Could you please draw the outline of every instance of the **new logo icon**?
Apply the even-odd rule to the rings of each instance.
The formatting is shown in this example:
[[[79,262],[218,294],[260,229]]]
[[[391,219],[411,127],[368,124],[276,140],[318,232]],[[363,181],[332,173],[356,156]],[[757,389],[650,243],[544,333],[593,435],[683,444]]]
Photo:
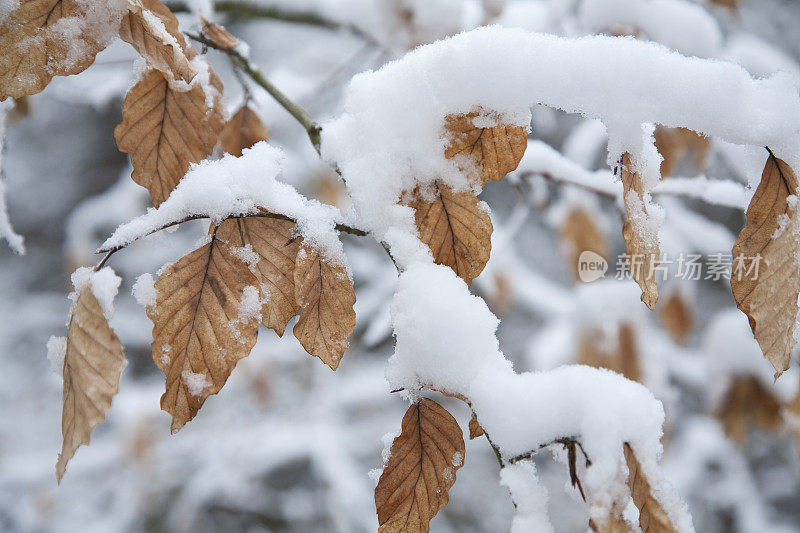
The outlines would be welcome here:
[[[608,263],[602,256],[592,251],[586,250],[581,253],[578,259],[578,275],[581,281],[588,283],[604,277],[608,269]]]

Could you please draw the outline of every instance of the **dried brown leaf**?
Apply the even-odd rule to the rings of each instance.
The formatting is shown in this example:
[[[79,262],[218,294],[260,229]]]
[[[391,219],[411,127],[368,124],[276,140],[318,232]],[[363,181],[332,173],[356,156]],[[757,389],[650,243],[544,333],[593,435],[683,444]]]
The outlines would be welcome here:
[[[269,137],[269,132],[255,112],[246,105],[243,105],[226,124],[219,138],[219,142],[221,151],[238,157],[242,155],[242,150],[251,147],[259,141],[267,141]]]
[[[220,391],[239,359],[247,356],[255,343],[259,320],[241,316],[240,307],[247,287],[258,288],[258,280],[242,261],[233,254],[227,244],[212,237],[211,241],[183,257],[160,275],[155,284],[157,296],[155,305],[148,308],[147,313],[153,323],[152,356],[156,364],[166,374],[166,390],[161,399],[161,408],[172,415],[171,432],[176,432],[195,416],[207,397]]]
[[[89,443],[92,429],[104,419],[114,396],[118,391],[120,375],[126,364],[118,338],[109,326],[101,308],[90,287],[81,291],[76,301],[69,324],[63,371],[62,449],[56,465],[56,475],[59,483],[63,476],[67,465],[80,445]]]
[[[473,411],[471,418],[469,422],[469,439],[472,440],[481,436],[484,435],[484,431],[480,425],[474,412]]]
[[[622,517],[622,512],[617,509],[612,509],[609,513],[605,521],[601,522],[590,519],[589,524],[591,531],[598,533],[631,533],[631,529]]]
[[[194,54],[193,50],[187,54],[187,46],[184,38],[178,28],[178,20],[160,0],[128,0],[129,12],[123,17],[119,30],[120,38],[132,45],[151,67],[189,83],[198,72],[190,62],[190,54]]]
[[[474,124],[474,120],[497,122],[492,114],[473,112],[466,114],[450,114],[445,119],[445,128],[449,143],[445,150],[445,157],[452,158],[459,155],[467,157],[478,169],[478,176],[482,185],[494,180],[501,180],[507,173],[516,169],[527,147],[527,127],[499,124],[489,127],[479,127]]]
[[[308,353],[319,358],[332,369],[336,370],[348,346],[348,339],[355,326],[355,313],[353,309],[355,298],[353,285],[344,266],[332,264],[311,247],[303,244],[298,252],[294,271],[295,299],[300,308],[300,317],[292,332]]]
[[[429,200],[417,190],[409,204],[415,211],[415,218],[421,241],[431,249],[435,262],[450,267],[469,284],[481,273],[490,257],[492,225],[489,215],[480,205],[477,196],[469,191],[455,193],[447,185],[435,184],[434,189],[435,198]]]
[[[661,505],[656,499],[649,481],[642,470],[641,466],[629,444],[624,443],[624,453],[628,469],[628,483],[633,501],[639,512],[639,523],[642,533],[677,533],[677,529],[672,523]]]
[[[659,310],[660,317],[664,327],[668,331],[674,342],[680,345],[686,345],[688,341],[694,325],[694,313],[690,304],[680,292],[676,291],[669,296]]]
[[[624,200],[627,214],[627,218],[623,226],[623,234],[626,244],[626,251],[630,261],[631,274],[642,290],[642,300],[652,311],[658,298],[656,274],[655,270],[660,253],[659,246],[657,239],[650,235],[646,226],[649,215],[645,201],[643,181],[639,173],[632,171],[630,156],[626,153],[623,157],[620,169],[624,192]]]
[[[375,501],[381,533],[428,532],[430,521],[449,501],[448,492],[455,482],[456,472],[464,463],[465,446],[462,432],[456,420],[442,406],[430,399],[422,398],[419,402],[410,406],[403,418],[400,435],[394,439],[390,452],[390,456],[375,490]]]
[[[212,22],[201,16],[201,20],[203,24],[202,33],[217,46],[220,50],[233,50],[240,44],[239,40],[227,31],[224,27],[219,24]]]
[[[568,267],[573,274],[573,278],[576,282],[580,280],[579,273],[579,258],[581,253],[585,251],[591,251],[608,260],[609,252],[609,246],[605,234],[586,211],[577,207],[570,211],[560,231],[562,243],[566,253],[568,262]]]
[[[734,441],[741,445],[745,443],[748,431],[752,427],[758,427],[767,432],[773,431],[780,426],[781,418],[781,406],[777,398],[754,377],[741,377],[734,380],[731,384],[716,415],[723,423],[726,434]]]
[[[168,197],[188,169],[190,164],[198,162],[211,153],[223,126],[218,95],[215,95],[213,108],[209,109],[206,103],[206,95],[202,87],[197,86],[188,91],[178,91],[172,88],[163,73],[151,68],[127,94],[122,111],[123,121],[115,128],[115,137],[120,150],[130,154],[133,167],[132,177],[135,182],[149,190],[152,204],[157,207]],[[212,84],[219,94],[222,89],[218,77],[212,71],[211,76]]]
[[[655,145],[659,153],[663,158],[661,166],[661,176],[666,177],[671,176],[678,166],[688,155],[692,155],[692,165],[695,171],[700,171],[704,168],[710,145],[708,138],[701,135],[690,129],[681,127],[677,128],[670,128],[659,126],[654,132]]]
[[[232,247],[245,247],[249,244],[258,256],[258,262],[251,267],[260,285],[266,288],[270,296],[265,299],[261,312],[263,324],[282,336],[289,320],[297,314],[299,307],[295,299],[295,289],[294,274],[296,257],[299,246],[293,235],[296,225],[290,221],[264,217],[249,217],[225,220],[217,229],[217,238],[227,242]]]
[[[738,307],[748,316],[754,335],[764,355],[776,369],[776,378],[789,367],[791,353],[794,346],[793,331],[798,310],[797,303],[800,292],[800,271],[797,266],[797,255],[800,248],[797,209],[789,204],[788,196],[798,194],[798,183],[795,173],[787,164],[770,153],[759,185],[747,209],[747,223],[739,234],[732,251],[734,263],[731,284]]]
[[[578,359],[579,364],[600,368],[606,368],[614,371],[633,381],[641,381],[641,371],[634,327],[627,323],[622,323],[616,331],[615,338],[606,338],[609,332],[593,329],[581,333],[580,348]]]
[[[0,25],[0,101],[10,96],[14,98],[41,92],[54,76],[63,76],[80,73],[92,64],[97,53],[104,49],[112,38],[123,13],[111,7],[104,9],[87,2],[75,0],[21,0],[18,5]],[[86,15],[91,8],[91,17]]]

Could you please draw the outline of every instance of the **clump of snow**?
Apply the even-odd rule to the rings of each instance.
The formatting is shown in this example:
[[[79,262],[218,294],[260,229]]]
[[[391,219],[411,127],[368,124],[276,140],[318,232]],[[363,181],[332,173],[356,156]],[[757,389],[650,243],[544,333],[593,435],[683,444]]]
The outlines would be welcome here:
[[[81,267],[74,271],[71,277],[71,281],[75,290],[68,296],[72,301],[74,306],[81,292],[86,289],[89,288],[101,307],[106,320],[110,320],[113,314],[114,306],[114,299],[117,295],[121,280],[111,267],[104,267],[96,272],[91,267]]]
[[[305,198],[289,185],[277,180],[283,155],[281,151],[262,141],[243,151],[243,155],[238,158],[227,154],[219,160],[203,162],[193,165],[168,198],[157,208],[149,208],[147,213],[118,227],[112,236],[103,243],[102,248],[106,249],[125,245],[164,226],[192,216],[207,216],[217,223],[229,217],[252,215],[265,211],[290,217],[297,222],[297,231],[304,239],[304,243],[314,246],[325,258],[335,264],[346,265],[342,246],[335,228],[335,224],[343,222],[343,216],[335,207]]]
[[[495,332],[498,322],[483,300],[469,293],[467,286],[448,267],[414,262],[401,276],[392,306],[392,319],[397,342],[386,372],[391,387],[412,391],[427,387],[468,398],[483,427],[506,461],[564,437],[578,437],[593,463],[586,473],[586,488],[598,490],[625,484],[619,475],[624,442],[630,442],[642,464],[655,465],[662,449],[660,441],[664,416],[663,406],[645,387],[608,370],[579,366],[564,366],[549,372],[515,373],[499,349]],[[669,510],[685,525],[688,519],[684,509],[676,503]],[[544,409],[521,409],[522,406],[548,406]]]
[[[189,393],[190,394],[195,397],[200,397],[205,389],[212,385],[204,374],[194,373],[188,370],[182,370],[181,376],[186,386]]]
[[[247,324],[254,320],[258,322],[262,319],[261,309],[265,302],[258,287],[252,286],[246,286],[243,290],[242,298],[239,303],[237,316],[229,321],[227,325],[231,331],[234,339],[243,344],[245,343],[245,339],[242,335],[239,329],[239,324]]]
[[[154,284],[154,279],[150,273],[144,273],[137,278],[132,288],[132,294],[137,303],[145,308],[149,308],[156,305],[157,293]]]
[[[722,33],[714,17],[701,6],[684,0],[584,0],[579,9],[579,17],[582,25],[590,32],[612,32],[620,30],[627,30],[643,33],[645,37],[688,55],[703,57],[714,57],[718,55],[722,42]]]
[[[19,0],[0,0],[0,24],[10,15],[10,13],[19,7]]]
[[[548,495],[546,490],[537,480],[535,464],[530,460],[521,460],[507,466],[502,469],[500,473],[501,484],[507,487],[511,495],[516,508],[516,512],[511,527],[511,533],[522,533],[533,532],[550,533],[554,531],[547,514]]]
[[[782,73],[766,79],[754,79],[740,66],[718,61],[686,57],[656,44],[628,38],[598,36],[570,39],[497,27],[484,27],[416,49],[399,60],[353,78],[347,92],[343,115],[323,125],[323,156],[336,163],[345,177],[360,224],[393,247],[393,252],[401,267],[426,256],[424,248],[408,235],[416,235],[411,210],[397,205],[400,194],[438,179],[463,190],[469,186],[454,160],[445,159],[444,117],[452,113],[465,113],[479,109],[495,112],[508,124],[528,125],[531,105],[537,103],[598,119],[608,128],[610,162],[615,163],[625,151],[631,153],[634,169],[641,172],[650,189],[658,178],[655,150],[641,130],[644,124],[660,124],[670,127],[681,126],[735,143],[771,147],[790,158],[800,153],[800,106],[792,77]]]
[[[54,372],[61,376],[63,373],[64,362],[66,354],[67,345],[67,341],[66,337],[60,336],[51,336],[47,342],[46,346],[48,359]]]
[[[232,253],[244,263],[247,265],[249,270],[255,273],[256,269],[256,266],[260,260],[260,255],[254,251],[251,244],[247,243],[244,247],[231,247]]]
[[[54,24],[48,25],[45,31],[41,31],[31,38],[32,42],[50,40],[58,42],[65,52],[62,56],[48,58],[48,66],[52,72],[61,72],[73,69],[75,65],[84,62],[86,57],[90,56],[96,45],[99,49],[103,49],[117,37],[120,23],[127,10],[128,0],[110,0],[99,2],[92,0],[74,0],[77,16],[60,18]]]
[[[164,366],[168,365],[170,361],[170,356],[171,346],[168,344],[163,344],[161,350],[160,361]]]

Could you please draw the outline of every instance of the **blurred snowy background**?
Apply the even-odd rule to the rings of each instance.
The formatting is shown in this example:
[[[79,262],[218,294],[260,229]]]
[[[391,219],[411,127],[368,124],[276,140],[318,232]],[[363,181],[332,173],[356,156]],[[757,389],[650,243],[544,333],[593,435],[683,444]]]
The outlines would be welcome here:
[[[158,408],[164,379],[150,358],[151,323],[129,293],[135,278],[185,254],[206,231],[206,222],[189,223],[174,233],[149,237],[115,256],[110,263],[124,279],[112,324],[123,344],[129,364],[107,420],[94,431],[91,445],[79,450],[59,488],[55,484],[54,465],[60,445],[61,380],[45,357],[48,336],[64,334],[69,272],[97,261],[92,251],[120,223],[145,211],[148,193],[132,182],[127,157],[116,149],[113,134],[125,92],[132,83],[134,51],[117,41],[82,75],[55,79],[44,93],[31,97],[9,121],[3,164],[11,221],[26,240],[27,256],[16,256],[3,242],[0,253],[0,531],[186,531],[355,532],[376,530],[371,470],[382,467],[381,451],[398,430],[407,401],[390,393],[382,372],[393,347],[388,307],[397,275],[380,246],[369,239],[343,236],[356,284],[357,327],[348,353],[336,374],[305,352],[290,333],[281,338],[264,329],[251,356],[240,362],[227,384],[178,435],[169,436],[169,416]],[[725,279],[682,282],[671,272],[656,313],[647,312],[632,281],[613,281],[616,257],[624,250],[618,205],[611,199],[539,173],[541,150],[528,150],[518,172],[487,186],[481,198],[491,205],[494,227],[492,260],[473,286],[501,319],[501,348],[518,370],[546,369],[573,362],[607,365],[643,382],[666,405],[665,443],[665,472],[689,504],[698,532],[800,531],[800,463],[792,419],[781,410],[796,397],[798,374],[790,371],[773,385],[771,365],[763,359]],[[791,0],[691,1],[675,0],[257,0],[245,5],[233,0],[218,3],[214,18],[250,45],[252,59],[274,83],[321,121],[340,112],[342,89],[356,72],[376,68],[416,46],[488,23],[571,36],[605,33],[657,41],[682,53],[737,62],[758,77],[782,70],[800,77],[800,3]],[[497,460],[484,438],[467,444],[466,466],[460,470],[449,504],[432,523],[433,531],[496,532],[508,530],[513,509],[507,490],[499,485]],[[661,249],[674,258],[680,253],[728,254],[744,219],[743,210],[677,194],[655,197],[667,210]],[[344,189],[310,146],[302,128],[264,92],[253,87],[254,105],[287,157],[282,178],[317,199],[346,207]],[[542,108],[534,110],[531,138],[545,143],[585,170],[606,170],[604,128],[594,121]],[[745,183],[759,176],[766,155],[710,139],[705,157],[677,156],[673,175]],[[550,516],[557,531],[586,531],[585,505],[570,484],[561,449],[537,456],[537,471],[550,493]],[[612,267],[606,280],[586,285],[573,280],[574,261],[568,245],[596,228]],[[242,91],[225,57],[210,51],[210,60],[223,78],[229,109],[239,107]],[[198,30],[197,10],[212,14],[210,0],[167,3],[179,13],[183,30]],[[438,397],[466,428],[469,413],[463,404]],[[544,409],[548,406],[520,405],[519,409]]]

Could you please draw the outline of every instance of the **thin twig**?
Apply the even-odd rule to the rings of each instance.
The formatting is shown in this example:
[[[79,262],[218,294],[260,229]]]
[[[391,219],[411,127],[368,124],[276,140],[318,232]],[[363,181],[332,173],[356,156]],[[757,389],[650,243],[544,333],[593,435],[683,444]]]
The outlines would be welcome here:
[[[229,56],[236,67],[247,73],[252,80],[264,89],[287,111],[304,127],[316,151],[320,154],[321,128],[306,111],[290,99],[266,78],[260,70],[251,63],[235,49],[223,49],[211,40],[202,35],[186,33],[189,38],[211,48],[219,51]]]
[[[315,13],[304,11],[292,11],[270,6],[257,5],[250,2],[225,0],[214,2],[214,11],[224,14],[235,20],[242,20],[264,18],[283,22],[310,25],[336,31],[344,30],[383,50],[385,46],[373,36],[352,24],[340,23],[323,17]],[[174,13],[191,11],[189,7],[184,1],[169,1],[164,4]]]
[[[137,237],[130,241],[120,245],[108,248],[100,248],[95,252],[106,254],[100,262],[95,266],[94,270],[99,271],[113,254],[120,250],[125,248],[140,239],[160,231],[189,221],[210,218],[208,215],[192,215],[179,220],[171,222],[153,229]],[[297,222],[293,218],[280,214],[262,212],[255,214],[232,216],[225,219],[245,218],[249,217],[268,218]],[[366,231],[343,224],[337,224],[334,226],[337,231],[357,236],[366,236],[370,234]]]

